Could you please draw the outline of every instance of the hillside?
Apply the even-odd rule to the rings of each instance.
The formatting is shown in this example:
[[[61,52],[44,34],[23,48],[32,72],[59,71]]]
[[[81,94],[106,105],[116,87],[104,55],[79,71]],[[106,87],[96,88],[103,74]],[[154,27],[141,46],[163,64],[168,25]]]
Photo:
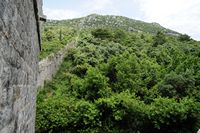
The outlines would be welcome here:
[[[66,132],[73,133],[85,133],[89,132],[100,133],[131,133],[135,132],[144,133],[196,133],[200,126],[200,47],[200,43],[192,39],[188,35],[170,36],[165,33],[177,33],[166,29],[156,24],[150,24],[122,17],[91,15],[86,17],[72,20],[58,21],[49,22],[45,25],[42,37],[43,41],[41,57],[44,57],[50,53],[55,52],[71,41],[76,42],[76,48],[70,50],[67,54],[58,72],[51,82],[46,83],[44,87],[38,94],[37,101],[36,131],[39,133],[51,132],[60,133]],[[117,20],[127,20],[121,22],[121,26],[109,26],[103,22],[113,25]],[[143,32],[131,32],[127,29],[131,24],[134,28]],[[89,20],[89,18],[102,18],[97,21]],[[83,29],[74,25],[82,25]],[[103,18],[110,19],[109,21],[103,20]],[[83,19],[87,20],[82,23]]]
[[[79,35],[80,34],[82,34],[82,31],[89,31],[95,29],[101,28],[113,30],[121,30],[132,33],[145,34],[155,35],[157,32],[161,32],[168,36],[172,36],[177,37],[181,35],[181,34],[177,32],[163,27],[157,23],[149,23],[141,21],[128,18],[127,17],[110,15],[104,15],[92,14],[85,17],[68,20],[48,20],[44,25],[44,31],[42,34],[42,40],[43,38],[42,45],[42,51],[40,54],[40,59],[47,57],[49,54],[57,52],[58,50],[71,41],[76,39]]]
[[[105,15],[106,16],[96,14],[92,14],[85,17],[75,19],[59,21],[52,21],[57,25],[61,25],[76,28],[90,29],[91,28],[109,28],[120,29],[132,32],[140,32],[153,33],[157,33],[158,31],[162,31],[167,34],[175,35],[179,35],[179,33],[163,27],[157,23],[147,23],[142,21],[136,20],[121,16]]]

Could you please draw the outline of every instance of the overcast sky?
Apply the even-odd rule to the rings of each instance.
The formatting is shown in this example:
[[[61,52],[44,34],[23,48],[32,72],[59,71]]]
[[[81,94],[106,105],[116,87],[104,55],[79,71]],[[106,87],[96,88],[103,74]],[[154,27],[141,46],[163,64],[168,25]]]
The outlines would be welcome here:
[[[80,17],[88,15],[94,13],[105,15],[119,15],[148,22],[156,22],[167,28],[172,29],[181,33],[185,33],[189,35],[195,39],[200,40],[200,0],[44,0],[44,12],[48,19],[68,19]]]

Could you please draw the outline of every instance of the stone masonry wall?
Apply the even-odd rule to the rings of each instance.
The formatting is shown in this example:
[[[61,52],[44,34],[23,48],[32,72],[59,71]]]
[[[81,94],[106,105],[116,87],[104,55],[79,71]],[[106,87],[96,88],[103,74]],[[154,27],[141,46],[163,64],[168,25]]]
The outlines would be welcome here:
[[[0,0],[0,133],[34,133],[35,123],[35,117],[36,87],[38,67],[38,61],[39,45],[38,26],[36,20],[37,16],[35,12],[34,0]]]
[[[53,54],[51,55],[39,62],[39,70],[37,86],[40,87],[42,87],[43,86],[45,81],[51,80],[58,70],[68,50],[69,49],[74,47],[74,44],[72,43],[65,46],[65,47],[55,54]]]

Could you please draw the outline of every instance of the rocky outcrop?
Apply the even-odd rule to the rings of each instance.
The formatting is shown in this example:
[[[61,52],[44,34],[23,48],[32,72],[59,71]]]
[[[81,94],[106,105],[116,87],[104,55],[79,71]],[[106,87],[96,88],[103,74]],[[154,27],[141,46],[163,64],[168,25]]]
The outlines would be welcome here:
[[[0,133],[34,133],[35,124],[36,96],[37,87],[38,59],[40,39],[39,28],[39,20],[37,0],[0,0]]]
[[[45,81],[51,80],[54,75],[55,75],[59,68],[68,50],[69,49],[74,47],[74,43],[71,43],[67,45],[62,49],[58,52],[54,54],[49,55],[48,57],[39,62],[39,71],[37,85],[38,87],[42,87],[43,86]]]

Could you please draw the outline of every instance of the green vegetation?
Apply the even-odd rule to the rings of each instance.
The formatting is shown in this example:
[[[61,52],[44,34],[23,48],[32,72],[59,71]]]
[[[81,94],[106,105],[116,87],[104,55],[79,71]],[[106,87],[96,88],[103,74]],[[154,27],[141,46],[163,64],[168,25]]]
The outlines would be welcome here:
[[[71,28],[67,28],[62,26],[54,26],[50,24],[46,24],[45,26],[44,24],[44,31],[42,33],[42,48],[40,53],[39,58],[42,59],[53,53],[55,53],[57,52],[71,41],[73,40],[76,33],[76,31],[75,30]]]
[[[166,33],[166,34],[179,35],[179,33],[163,27],[157,23],[147,23],[142,21],[136,20],[121,16],[105,15],[106,16],[96,14],[92,14],[82,18],[80,18],[69,20],[58,21],[54,21],[53,20],[54,24],[62,26],[67,26],[80,29],[81,28],[85,29],[104,28],[109,29],[107,28],[118,29],[122,29],[126,31],[133,32],[143,32],[156,34],[158,31],[162,31]]]
[[[156,34],[151,34],[148,32],[129,32],[123,29],[105,28],[90,28],[88,29],[83,29],[80,33],[79,39],[77,43],[77,47],[69,51],[57,74],[51,82],[46,83],[42,91],[38,94],[37,103],[36,130],[38,133],[51,132],[60,133],[67,132],[98,132],[131,133],[135,132],[146,133],[192,133],[196,132],[200,126],[200,43],[191,39],[179,39],[184,37],[168,36],[161,31]],[[63,21],[51,24],[52,27],[62,26]],[[49,35],[46,39],[53,43],[54,36]],[[55,35],[59,37],[59,32]],[[64,28],[61,32],[65,32]]]
[[[180,35],[180,34],[174,31],[165,28],[156,23],[148,23],[120,16],[112,16],[108,15],[104,16],[95,14],[93,14],[86,17],[75,19],[69,20],[55,21],[57,20],[48,21],[48,22],[44,24],[44,29],[42,35],[42,49],[39,58],[42,59],[46,57],[52,53],[56,53],[58,51],[71,41],[73,41],[77,35],[78,35],[81,30],[79,29],[88,30],[98,29],[101,30],[110,30],[117,29],[120,31],[116,31],[116,35],[115,39],[119,40],[119,39],[123,37],[121,30],[131,32],[135,32],[142,33],[140,32],[155,34],[160,32],[160,30],[162,34],[179,35]],[[182,35],[179,37],[180,41],[187,41],[191,38],[187,35]],[[103,34],[106,33],[110,34],[111,33],[101,31]],[[105,36],[100,34],[99,34],[99,36]],[[118,36],[119,38],[116,37]]]
[[[181,41],[190,41],[191,40],[190,36],[189,36],[185,34],[181,35],[179,37],[180,42]]]

